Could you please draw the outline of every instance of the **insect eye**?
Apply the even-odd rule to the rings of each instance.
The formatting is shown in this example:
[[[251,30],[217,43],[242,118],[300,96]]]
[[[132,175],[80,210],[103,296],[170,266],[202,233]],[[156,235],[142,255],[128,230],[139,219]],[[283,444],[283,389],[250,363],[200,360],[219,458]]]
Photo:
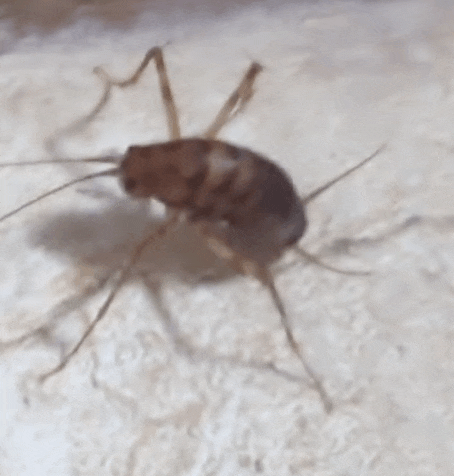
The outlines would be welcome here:
[[[126,192],[131,192],[135,189],[137,185],[137,181],[135,179],[128,177],[124,179],[123,184]]]

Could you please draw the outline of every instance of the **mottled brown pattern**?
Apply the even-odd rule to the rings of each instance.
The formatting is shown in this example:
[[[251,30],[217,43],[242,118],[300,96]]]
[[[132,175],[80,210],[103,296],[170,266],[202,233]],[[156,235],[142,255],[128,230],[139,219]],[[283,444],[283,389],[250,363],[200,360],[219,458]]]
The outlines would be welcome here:
[[[191,221],[203,220],[214,223],[221,220],[235,227],[244,226],[247,235],[253,228],[256,238],[249,237],[248,242],[254,244],[256,249],[265,248],[273,250],[271,254],[261,252],[261,255],[276,258],[284,249],[286,244],[295,242],[304,232],[305,224],[304,215],[300,201],[289,179],[279,167],[252,151],[219,141],[202,139],[180,139],[180,140],[146,146],[134,146],[130,148],[121,166],[124,186],[127,192],[134,196],[142,198],[157,198],[169,206],[186,211]],[[296,223],[290,226],[288,236],[283,236],[282,230],[296,219],[301,226]]]

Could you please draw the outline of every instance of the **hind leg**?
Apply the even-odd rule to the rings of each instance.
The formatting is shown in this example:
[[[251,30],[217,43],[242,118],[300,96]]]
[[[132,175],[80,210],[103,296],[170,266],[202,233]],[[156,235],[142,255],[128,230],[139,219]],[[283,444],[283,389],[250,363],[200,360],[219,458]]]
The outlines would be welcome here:
[[[150,62],[153,58],[155,61],[160,87],[161,95],[164,104],[168,127],[170,140],[179,139],[181,136],[178,115],[171,88],[163,56],[162,49],[158,47],[154,47],[149,50],[139,66],[133,74],[125,80],[118,80],[113,78],[100,66],[94,68],[94,73],[98,75],[104,83],[104,91],[100,99],[90,112],[81,119],[68,126],[61,129],[51,138],[46,141],[46,148],[52,155],[59,155],[57,147],[58,142],[61,136],[78,132],[94,119],[104,108],[110,99],[113,87],[125,88],[137,83]]]
[[[326,412],[329,413],[332,409],[333,405],[320,379],[306,360],[300,346],[296,341],[291,330],[289,319],[283,302],[275,285],[274,279],[268,268],[250,260],[246,259],[238,253],[234,251],[220,239],[212,234],[207,226],[199,225],[197,229],[205,239],[210,249],[229,264],[234,270],[253,277],[259,280],[269,290],[275,306],[279,314],[281,322],[285,332],[287,340],[292,350],[302,364],[305,371],[312,381],[314,387],[320,397]]]
[[[167,120],[169,130],[170,140],[180,139],[181,137],[178,115],[171,88],[161,47],[154,47],[147,52],[143,60],[135,72],[127,80],[116,80],[106,73],[104,69],[100,67],[96,67],[93,71],[97,74],[105,81],[106,85],[105,93],[90,115],[96,114],[104,107],[108,100],[112,86],[116,86],[120,88],[125,88],[137,83],[150,61],[154,59],[158,75],[161,95],[164,104]]]

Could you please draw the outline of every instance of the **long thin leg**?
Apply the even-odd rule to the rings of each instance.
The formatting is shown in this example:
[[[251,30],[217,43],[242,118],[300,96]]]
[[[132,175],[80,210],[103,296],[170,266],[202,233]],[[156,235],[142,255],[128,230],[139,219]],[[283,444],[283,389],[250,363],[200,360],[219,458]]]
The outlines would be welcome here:
[[[108,296],[99,310],[96,316],[72,350],[66,355],[57,367],[41,376],[40,380],[43,382],[53,375],[64,369],[70,360],[78,351],[82,345],[92,332],[96,326],[105,315],[119,291],[130,275],[135,265],[140,258],[144,250],[155,240],[164,236],[168,231],[171,226],[175,225],[179,218],[178,214],[171,214],[168,220],[167,220],[138,244],[123,267],[119,270],[117,279]]]
[[[113,86],[125,88],[136,83],[152,59],[156,59],[155,60],[160,86],[161,95],[164,103],[170,137],[173,140],[181,138],[178,115],[171,90],[163,55],[161,48],[155,47],[148,51],[140,65],[130,78],[122,81],[113,79],[102,67],[95,67],[93,72],[99,76],[104,82],[104,91],[98,102],[87,115],[66,127],[63,128],[46,141],[46,148],[51,154],[58,155],[58,151],[57,146],[59,138],[63,135],[75,133],[84,127],[96,117],[104,108],[107,104],[111,96]]]
[[[202,224],[196,228],[205,238],[211,249],[234,269],[243,273],[257,278],[269,290],[277,310],[278,310],[283,328],[284,328],[287,340],[292,350],[302,364],[305,371],[312,381],[315,389],[318,393],[323,404],[324,408],[327,413],[331,412],[333,405],[320,379],[308,363],[301,348],[295,340],[291,330],[288,317],[282,300],[275,286],[273,278],[267,268],[261,266],[256,263],[249,260],[245,260],[240,254],[232,250],[223,242],[217,237],[211,236],[208,228]]]
[[[104,69],[100,67],[95,67],[94,72],[103,78],[106,82],[106,91],[95,109],[96,113],[105,105],[110,95],[110,87],[115,86],[125,88],[137,83],[142,74],[152,59],[155,60],[160,86],[160,90],[165,108],[170,136],[171,141],[181,138],[180,128],[179,124],[178,115],[170,86],[170,82],[167,73],[162,51],[161,47],[154,47],[147,52],[142,62],[135,72],[127,80],[116,80],[106,73]]]
[[[49,330],[51,326],[50,322],[55,322],[60,318],[80,308],[81,303],[85,302],[100,292],[105,287],[109,280],[109,276],[104,276],[94,285],[88,285],[80,292],[70,297],[65,299],[55,306],[46,316],[46,323],[45,323],[21,336],[9,341],[0,341],[0,354],[12,347],[15,347],[34,337],[48,338],[48,336],[51,332]]]
[[[245,362],[240,362],[234,357],[228,356],[221,356],[209,354],[203,349],[196,349],[189,345],[180,334],[180,329],[168,309],[163,299],[161,283],[152,281],[146,273],[141,276],[143,282],[151,294],[154,302],[163,320],[163,323],[174,345],[175,351],[182,355],[193,362],[227,363],[236,367],[251,368],[261,371],[272,372],[287,380],[294,382],[301,379],[298,376],[284,370],[280,369],[272,362],[263,362],[255,360],[249,360]]]
[[[204,134],[203,137],[207,139],[214,139],[222,127],[240,111],[244,108],[253,95],[253,84],[258,73],[263,69],[261,65],[255,62],[250,66],[236,90],[229,97],[212,123]]]
[[[45,149],[52,155],[59,155],[58,146],[58,142],[62,136],[76,133],[82,129],[98,115],[108,102],[111,96],[111,85],[106,82],[104,76],[105,88],[102,96],[98,102],[88,114],[77,120],[73,123],[58,130],[49,138],[45,142]]]
[[[259,268],[260,280],[269,290],[280,316],[282,325],[285,331],[286,337],[293,351],[303,365],[305,371],[309,376],[313,383],[315,389],[318,393],[325,409],[326,413],[331,413],[333,406],[333,404],[326,391],[319,377],[308,363],[301,349],[301,345],[296,342],[291,331],[288,317],[282,300],[275,286],[274,280],[268,270],[264,268]]]

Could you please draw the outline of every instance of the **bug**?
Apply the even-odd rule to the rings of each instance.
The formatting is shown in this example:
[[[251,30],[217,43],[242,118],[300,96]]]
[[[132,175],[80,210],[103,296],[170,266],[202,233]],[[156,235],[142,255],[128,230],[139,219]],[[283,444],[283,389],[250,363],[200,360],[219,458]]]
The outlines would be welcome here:
[[[104,94],[93,110],[81,123],[91,120],[107,103],[113,87],[125,88],[136,83],[149,63],[154,60],[156,67],[170,135],[170,141],[146,145],[131,145],[122,157],[109,156],[79,159],[84,162],[99,162],[115,164],[113,168],[74,179],[43,194],[0,217],[0,223],[39,201],[76,184],[97,177],[118,177],[126,193],[136,199],[158,199],[167,207],[167,217],[156,230],[138,242],[118,274],[109,294],[78,342],[54,369],[42,376],[43,380],[63,369],[105,315],[121,287],[126,281],[146,248],[152,246],[184,221],[197,230],[215,253],[227,262],[234,270],[257,278],[270,292],[292,350],[302,363],[320,396],[327,411],[333,406],[320,380],[307,363],[291,331],[285,307],[274,282],[270,266],[290,249],[295,249],[304,258],[334,271],[350,274],[368,274],[343,270],[328,265],[296,245],[307,228],[305,206],[335,184],[373,159],[385,146],[301,199],[289,176],[274,162],[248,149],[215,139],[222,127],[244,108],[253,96],[253,85],[262,68],[257,62],[252,63],[209,127],[200,138],[181,138],[179,120],[161,48],[155,47],[148,51],[139,67],[128,79],[121,81],[111,78],[102,68],[95,68],[95,72],[103,79],[105,86]],[[74,162],[73,159],[7,164],[2,166]]]

